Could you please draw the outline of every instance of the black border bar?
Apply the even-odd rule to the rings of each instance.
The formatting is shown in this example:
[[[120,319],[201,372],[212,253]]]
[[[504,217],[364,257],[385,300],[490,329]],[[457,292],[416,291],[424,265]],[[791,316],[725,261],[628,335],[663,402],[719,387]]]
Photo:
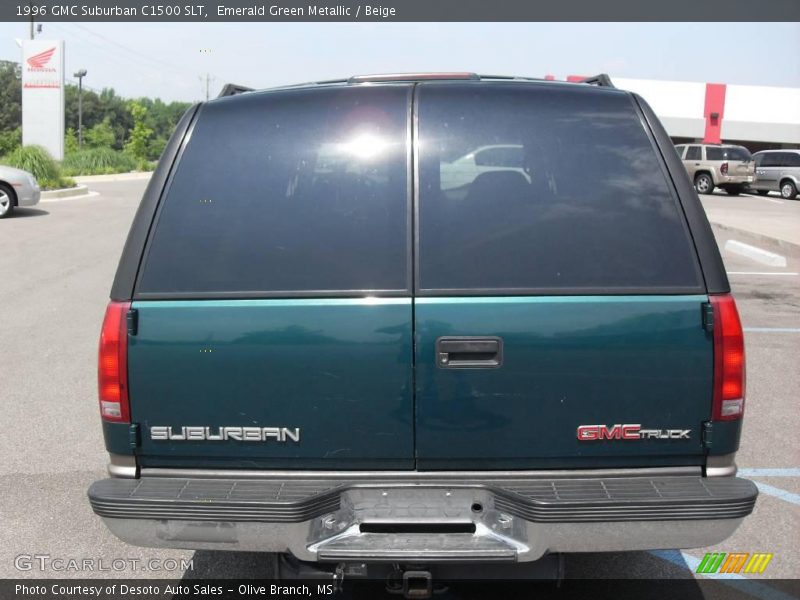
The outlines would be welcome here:
[[[687,0],[653,1],[631,0],[567,0],[534,2],[529,0],[379,0],[362,2],[358,0],[214,0],[207,2],[148,0],[40,0],[30,3],[26,0],[4,0],[0,5],[0,21],[27,21],[33,16],[35,20],[46,22],[216,22],[519,22],[590,21],[603,22],[679,21],[684,22],[776,22],[800,21],[800,3],[795,0],[762,0],[756,4],[751,0]],[[31,15],[31,6],[36,14]]]

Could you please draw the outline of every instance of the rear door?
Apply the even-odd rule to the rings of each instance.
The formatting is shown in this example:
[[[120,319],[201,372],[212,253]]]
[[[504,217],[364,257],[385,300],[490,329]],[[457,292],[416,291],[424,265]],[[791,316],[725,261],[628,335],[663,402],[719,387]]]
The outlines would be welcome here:
[[[677,198],[661,160],[628,95],[620,92],[544,84],[423,83],[417,93],[418,132],[417,287],[415,302],[416,412],[416,450],[419,468],[548,468],[701,464],[703,455],[701,424],[711,417],[713,341],[702,325],[701,308],[707,300],[696,256]],[[448,161],[490,144],[519,147],[522,165],[476,172],[465,192],[457,194],[441,184]]]
[[[413,467],[412,304],[411,298],[409,160],[410,86],[375,85],[258,93],[214,101],[203,106],[159,208],[134,294],[138,330],[129,340],[129,384],[133,422],[140,425],[140,465],[269,468],[409,468]]]
[[[777,152],[767,152],[759,155],[760,159],[758,166],[757,176],[760,189],[766,189],[775,191],[779,191],[779,177],[781,169],[780,165],[782,162],[781,157],[783,153]]]

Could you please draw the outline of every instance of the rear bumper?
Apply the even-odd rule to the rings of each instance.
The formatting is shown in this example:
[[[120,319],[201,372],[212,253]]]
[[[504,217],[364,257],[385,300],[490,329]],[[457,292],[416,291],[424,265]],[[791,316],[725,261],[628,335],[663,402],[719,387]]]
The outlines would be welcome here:
[[[734,176],[721,175],[716,185],[720,186],[729,185],[737,185],[748,186],[754,183],[754,176],[750,175],[732,175]]]
[[[116,536],[131,544],[152,547],[288,552],[305,561],[344,561],[507,562],[536,560],[548,552],[612,551],[700,547],[717,544],[733,533],[744,517],[751,513],[758,493],[753,483],[736,477],[667,476],[536,479],[505,478],[426,480],[414,483],[405,479],[368,482],[339,479],[200,479],[148,477],[137,479],[106,479],[93,483],[88,492],[91,506]]]

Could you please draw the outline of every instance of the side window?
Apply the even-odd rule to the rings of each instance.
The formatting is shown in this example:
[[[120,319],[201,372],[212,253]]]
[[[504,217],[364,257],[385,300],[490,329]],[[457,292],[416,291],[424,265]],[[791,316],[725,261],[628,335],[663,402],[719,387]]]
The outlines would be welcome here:
[[[679,158],[681,159],[683,158],[683,154],[685,150],[686,146],[682,145],[675,147],[677,153]]]
[[[762,155],[762,161],[760,166],[765,168],[768,167],[775,167],[779,166],[779,157],[780,153],[773,152],[769,152]]]
[[[675,198],[660,161],[627,95],[538,85],[425,83],[418,86],[419,196],[419,291],[425,295],[460,291],[490,294],[559,289],[587,293],[599,289],[700,289],[696,257]],[[460,187],[452,185],[457,158],[495,145],[515,159],[462,178]]]
[[[685,160],[701,160],[701,151],[699,146],[689,146],[686,155]]]
[[[408,112],[411,89],[407,86],[367,86],[355,88],[328,88],[256,93],[204,104],[159,213],[136,292],[138,297],[157,297],[162,294],[222,294],[285,294],[366,291],[400,291],[407,290],[410,235],[408,231]]]
[[[800,167],[800,153],[794,152],[786,152],[783,166],[790,167]]]
[[[724,160],[725,157],[722,149],[717,147],[713,147],[707,146],[705,149],[706,156],[706,160],[713,161],[719,161]]]
[[[762,166],[762,163],[765,155],[763,154],[757,154],[753,156],[754,160],[754,163],[757,168]]]

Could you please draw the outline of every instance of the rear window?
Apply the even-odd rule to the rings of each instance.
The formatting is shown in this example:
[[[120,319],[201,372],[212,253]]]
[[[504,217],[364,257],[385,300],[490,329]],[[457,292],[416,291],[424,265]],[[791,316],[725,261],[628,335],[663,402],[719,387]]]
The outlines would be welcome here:
[[[706,147],[706,160],[749,161],[752,159],[751,155],[748,150],[742,147]]]
[[[137,290],[138,297],[165,295],[285,294],[408,290],[408,122],[409,86],[365,86],[357,88],[334,88],[245,95],[204,105],[158,216]]]
[[[695,255],[683,218],[658,156],[628,95],[589,89],[517,84],[428,84],[419,85],[419,285],[427,294],[450,290],[492,291],[547,290],[699,289],[700,283]],[[472,161],[465,159],[494,148],[513,160]]]

